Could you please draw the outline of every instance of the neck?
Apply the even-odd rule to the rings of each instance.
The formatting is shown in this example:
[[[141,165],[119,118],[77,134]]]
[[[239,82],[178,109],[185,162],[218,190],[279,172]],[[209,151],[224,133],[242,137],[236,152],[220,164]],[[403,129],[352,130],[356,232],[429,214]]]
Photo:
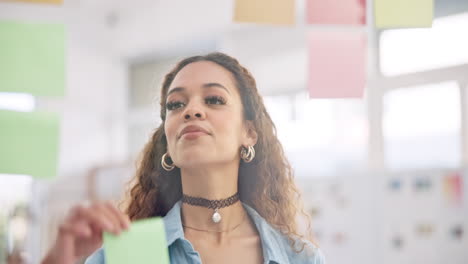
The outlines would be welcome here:
[[[208,167],[197,169],[181,169],[181,175],[183,194],[190,196],[204,198],[210,200],[218,200],[225,199],[237,193],[238,189],[238,164],[231,167],[224,165],[220,168]],[[240,201],[231,205],[217,210],[223,219],[218,223],[213,223],[212,218],[214,210],[209,208],[182,203],[182,221],[184,225],[202,230],[221,231],[230,230],[241,222],[246,213]]]

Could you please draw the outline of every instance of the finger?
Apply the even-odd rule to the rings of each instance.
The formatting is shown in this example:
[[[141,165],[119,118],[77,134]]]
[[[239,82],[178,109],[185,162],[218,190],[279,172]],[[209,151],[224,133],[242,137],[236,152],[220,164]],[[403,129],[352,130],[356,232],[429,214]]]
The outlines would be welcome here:
[[[108,203],[107,201],[106,206],[113,214],[119,221],[121,227],[125,229],[127,229],[129,228],[131,223],[129,217],[125,214],[120,211],[116,206],[109,202]]]
[[[121,232],[123,228],[121,226],[119,218],[112,211],[107,205],[106,203],[98,203],[100,204],[95,204],[91,209],[95,211],[96,213],[100,214],[108,220],[111,221],[114,228],[114,230],[116,233],[120,233]]]
[[[79,207],[77,210],[76,214],[76,218],[81,219],[89,223],[94,226],[103,231],[114,233],[116,233],[114,226],[111,220],[110,220],[97,210],[93,210],[92,208],[87,208]]]
[[[65,222],[60,225],[59,230],[62,234],[68,234],[73,236],[76,237],[88,238],[92,236],[92,230],[90,226],[85,223],[87,222],[80,221],[76,221],[74,222]]]
[[[87,238],[91,237],[93,234],[92,230],[88,223],[87,223],[84,221],[80,221],[76,223],[75,222],[72,228],[73,232],[78,236],[82,237]]]

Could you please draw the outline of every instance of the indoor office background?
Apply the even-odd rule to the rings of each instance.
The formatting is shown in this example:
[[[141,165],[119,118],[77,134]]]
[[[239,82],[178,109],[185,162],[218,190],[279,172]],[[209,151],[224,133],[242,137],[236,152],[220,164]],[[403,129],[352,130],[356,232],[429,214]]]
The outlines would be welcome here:
[[[26,94],[0,93],[0,108],[21,111],[44,110],[57,112],[61,115],[58,176],[51,180],[36,180],[26,175],[0,175],[0,264],[4,264],[9,253],[20,252],[31,263],[36,263],[54,241],[57,226],[72,205],[98,200],[119,201],[134,171],[135,161],[154,128],[160,124],[158,97],[162,77],[180,59],[186,56],[217,51],[225,52],[235,57],[252,72],[271,116],[276,124],[278,135],[291,162],[308,211],[312,218],[312,230],[329,264],[359,263],[366,264],[385,263],[468,264],[468,184],[466,167],[468,160],[468,0],[435,0],[433,28],[376,29],[373,23],[372,0],[367,3],[367,25],[363,27],[306,25],[305,20],[305,0],[296,0],[296,22],[294,26],[277,26],[232,22],[233,0],[168,1],[66,0],[61,7],[15,2],[0,2],[0,18],[28,21],[62,22],[67,26],[66,49],[66,92],[63,98],[34,97]],[[367,81],[363,98],[347,99],[310,99],[307,92],[307,31],[365,30],[368,39],[367,58]]]

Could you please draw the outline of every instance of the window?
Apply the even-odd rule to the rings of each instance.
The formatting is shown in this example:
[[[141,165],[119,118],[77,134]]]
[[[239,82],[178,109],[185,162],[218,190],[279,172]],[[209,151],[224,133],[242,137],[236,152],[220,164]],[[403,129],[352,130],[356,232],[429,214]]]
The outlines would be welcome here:
[[[380,39],[380,64],[381,70],[384,75],[391,76],[408,73],[416,72],[468,63],[468,13],[461,14],[435,19],[432,28],[387,30],[382,32]]]
[[[367,164],[367,129],[366,105],[365,100],[349,99],[308,99],[306,94],[300,94],[294,97],[288,96],[265,97],[266,106],[278,130],[278,136],[293,166],[298,177],[310,177],[314,175],[327,175],[344,170],[364,169]]]
[[[461,154],[461,139],[460,130],[461,122],[459,86],[455,81],[421,86],[404,88],[390,92],[384,96],[384,108],[383,125],[385,145],[384,151],[386,166],[390,169],[424,168],[445,167],[454,168],[460,166]]]

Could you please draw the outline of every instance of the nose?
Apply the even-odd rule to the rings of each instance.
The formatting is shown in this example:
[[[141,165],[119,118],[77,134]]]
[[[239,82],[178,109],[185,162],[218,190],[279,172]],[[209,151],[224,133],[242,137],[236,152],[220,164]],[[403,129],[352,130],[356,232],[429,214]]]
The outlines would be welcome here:
[[[188,121],[192,119],[197,119],[204,120],[205,118],[205,114],[203,110],[200,107],[193,104],[189,104],[186,108],[184,113],[183,116],[185,121]]]

